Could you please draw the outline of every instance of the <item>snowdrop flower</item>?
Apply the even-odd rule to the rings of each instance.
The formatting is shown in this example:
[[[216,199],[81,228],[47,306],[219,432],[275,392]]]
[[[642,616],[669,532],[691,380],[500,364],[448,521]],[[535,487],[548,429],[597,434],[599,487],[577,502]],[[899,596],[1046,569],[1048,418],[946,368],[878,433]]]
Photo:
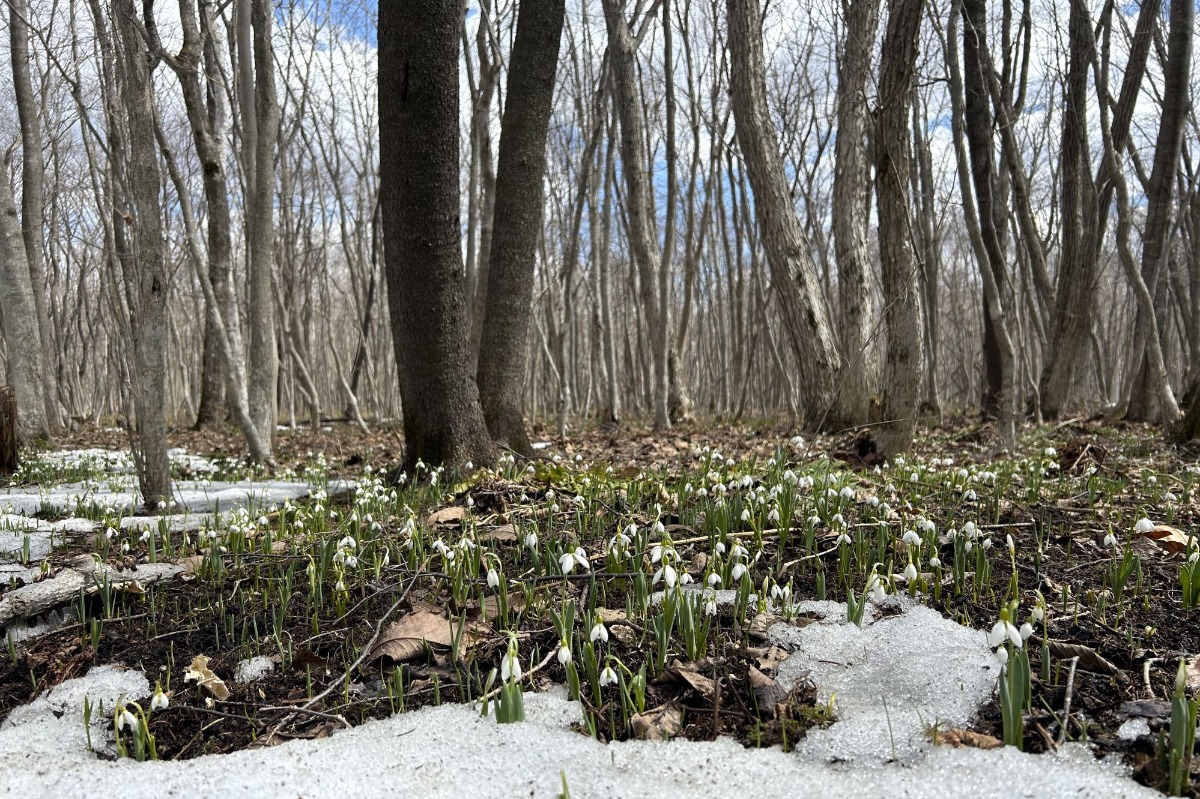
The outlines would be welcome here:
[[[531,532],[525,537],[524,542],[526,547],[532,550],[536,549],[538,542],[538,537],[536,532]]]
[[[941,567],[941,563],[940,558],[935,555],[929,559],[928,563],[931,569],[937,569]]]
[[[589,638],[592,643],[601,642],[607,643],[609,640],[609,634],[602,622],[597,622],[592,628],[589,635]]]
[[[663,547],[660,545],[655,545],[651,550],[651,563],[654,564],[658,563],[662,559],[663,551]]]
[[[616,685],[619,681],[618,675],[611,665],[606,665],[599,678],[599,683],[602,688],[611,685]]]
[[[974,523],[969,521],[963,525],[962,532],[963,535],[970,539],[974,539],[978,534],[978,529]]]
[[[502,659],[501,664],[501,679],[505,682],[517,682],[521,680],[522,676],[522,668],[519,659],[514,637],[511,639],[509,647]]]
[[[1020,631],[1007,619],[1006,614],[993,626],[987,637],[987,644],[993,648],[999,647],[1007,641],[1017,648],[1021,648],[1024,641]]]
[[[677,574],[675,569],[671,565],[667,564],[655,573],[652,580],[652,584],[657,584],[661,579],[668,589],[673,588],[677,581]]]
[[[849,486],[845,486],[840,490],[839,494],[840,498],[848,500],[855,498],[855,493],[853,489]]]
[[[731,570],[731,577],[734,581],[738,581],[746,574],[747,570],[746,566],[741,563],[736,563]]]
[[[1043,454],[1046,458],[1053,458],[1057,456],[1057,450],[1053,447],[1048,447],[1044,449]]]
[[[565,553],[560,557],[560,566],[564,575],[570,574],[576,564],[585,570],[589,570],[589,562],[585,550],[581,547],[577,547],[573,552]]]
[[[117,535],[117,531],[111,526],[106,529],[105,536],[110,542]]]
[[[717,604],[715,591],[709,591],[705,593],[704,600],[704,611],[705,615],[712,617],[717,615]]]
[[[487,585],[493,589],[498,589],[500,585],[500,576],[498,571],[491,567],[487,572]]]
[[[1140,535],[1145,535],[1153,531],[1155,525],[1147,518],[1142,518],[1137,521],[1134,528],[1136,533]]]
[[[780,514],[778,508],[773,508],[768,515],[768,521],[774,524],[778,524],[780,520]]]
[[[751,515],[748,509],[743,509],[741,513],[741,518],[740,516],[742,522],[750,522]]]
[[[687,572],[683,572],[679,577],[679,585],[685,585],[692,584],[694,581],[691,575]]]
[[[838,546],[844,545],[848,545],[852,544],[852,539],[850,535],[846,532],[842,532],[837,538],[835,544]]]
[[[845,525],[845,521],[844,516],[840,513],[835,513],[830,520],[831,526],[839,527]]]
[[[978,496],[974,489],[968,489],[963,492],[962,496],[963,500],[969,502],[973,502],[977,501]]]
[[[1027,622],[1020,627],[1019,632],[1022,641],[1026,641],[1032,636],[1034,631],[1031,623]]]
[[[1177,495],[1170,491],[1167,491],[1163,496],[1164,501],[1170,502],[1174,502],[1178,499]]]
[[[169,698],[163,691],[160,683],[159,684],[154,695],[151,700],[150,705],[151,711],[166,709],[169,705]]]
[[[557,657],[558,662],[565,667],[574,660],[568,643],[565,640],[560,642],[560,646],[558,650]]]
[[[799,449],[803,448],[805,445],[805,441],[803,437],[798,435],[790,438],[790,443],[792,447]]]
[[[708,575],[706,579],[706,584],[711,588],[715,588],[721,585],[721,576],[714,572]]]
[[[911,583],[916,581],[919,575],[915,564],[910,560],[903,573],[904,578]]]
[[[338,546],[345,549],[356,549],[356,540],[350,536],[346,536],[340,540]]]
[[[726,550],[725,544],[721,541],[717,541],[714,546],[714,553],[718,555],[724,554]]]
[[[1010,554],[1015,554],[1015,542],[1011,534],[1006,534],[1006,546]]]
[[[1118,546],[1118,542],[1117,538],[1114,533],[1110,531],[1104,538],[1103,541],[1104,546],[1114,548]]]
[[[920,536],[914,531],[910,530],[904,533],[902,540],[905,545],[914,546],[921,546],[922,540]]]
[[[737,559],[748,555],[748,551],[739,541],[735,541],[730,551],[730,557],[733,559]]]
[[[135,732],[139,726],[139,721],[136,715],[127,708],[123,708],[117,715],[117,725],[119,730],[128,729]]]
[[[985,550],[989,550],[993,547],[993,542],[991,538],[987,538],[982,541],[981,545]]]
[[[877,604],[881,603],[887,596],[886,588],[876,572],[873,569],[867,581],[866,591],[870,596],[873,601]]]

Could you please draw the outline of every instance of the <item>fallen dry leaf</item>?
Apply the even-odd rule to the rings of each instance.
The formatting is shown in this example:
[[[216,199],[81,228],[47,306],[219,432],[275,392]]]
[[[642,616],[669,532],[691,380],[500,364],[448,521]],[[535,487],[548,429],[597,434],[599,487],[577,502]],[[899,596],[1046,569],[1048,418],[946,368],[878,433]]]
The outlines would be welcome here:
[[[786,701],[791,693],[772,678],[767,676],[752,665],[748,670],[748,681],[755,694],[760,712],[770,718],[774,718],[777,714],[777,706]]]
[[[714,681],[677,660],[666,670],[669,675],[686,683],[705,698],[711,700],[715,694],[716,687]]]
[[[1167,554],[1173,556],[1181,554],[1187,551],[1189,535],[1178,529],[1167,525],[1155,525],[1153,529],[1142,535],[1152,540]]]
[[[467,510],[464,506],[449,506],[436,511],[429,516],[427,520],[427,526],[446,525],[460,523],[466,518]]]
[[[196,655],[185,672],[184,679],[185,683],[194,681],[207,690],[218,700],[223,701],[229,698],[230,692],[223,680],[213,673],[208,667],[209,657],[202,655]]]
[[[678,735],[682,729],[682,712],[672,704],[667,704],[633,716],[630,720],[635,738],[642,740],[667,740]]]
[[[518,537],[516,527],[511,524],[506,524],[485,531],[479,534],[478,538],[479,542],[515,542]]]
[[[1045,641],[1051,654],[1058,659],[1067,660],[1079,657],[1078,668],[1092,672],[1116,677],[1121,672],[1118,668],[1092,648],[1082,645],[1051,640]]]
[[[385,628],[368,658],[373,661],[385,656],[397,663],[410,660],[420,655],[424,650],[423,643],[444,648],[450,648],[457,630],[458,619],[449,620],[438,613],[426,610],[415,610]],[[476,623],[468,623],[468,629],[464,634],[463,645],[470,645],[486,630]]]
[[[770,672],[775,671],[782,662],[787,659],[790,653],[786,650],[778,646],[773,645],[767,648],[752,650],[752,656],[755,658],[758,668],[765,672]]]
[[[938,728],[933,739],[936,744],[947,745],[954,747],[968,747],[987,750],[1000,748],[1004,746],[1003,741],[992,736],[966,729],[950,728]]]

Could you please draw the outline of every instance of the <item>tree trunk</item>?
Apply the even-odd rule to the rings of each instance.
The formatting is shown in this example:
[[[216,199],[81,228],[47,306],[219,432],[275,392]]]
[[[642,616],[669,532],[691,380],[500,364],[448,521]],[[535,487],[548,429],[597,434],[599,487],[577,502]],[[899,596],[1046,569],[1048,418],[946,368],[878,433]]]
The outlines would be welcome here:
[[[18,410],[16,396],[14,388],[10,386],[0,386],[0,476],[10,476],[16,472],[19,467],[18,448]]]
[[[759,0],[728,0],[729,37],[731,56],[731,91],[737,137],[754,195],[754,208],[771,272],[774,292],[800,364],[801,410],[806,425],[818,429],[837,425],[831,414],[836,404],[837,378],[842,367],[816,272],[796,213],[767,104],[762,32],[762,15]]]
[[[911,163],[911,149],[909,117],[924,0],[888,0],[889,15],[882,55],[879,79],[875,158],[881,270],[884,294],[887,343],[882,404],[883,421],[875,434],[879,452],[887,457],[906,450],[912,443],[921,377],[921,307],[917,289],[917,268],[909,192]]]
[[[274,246],[275,157],[279,123],[279,110],[276,94],[274,57],[272,47],[273,13],[271,0],[250,0],[253,35],[254,103],[242,109],[244,125],[247,117],[254,116],[257,135],[253,142],[254,179],[250,205],[249,278],[249,346],[248,409],[257,433],[270,458],[277,417],[277,388],[279,365],[275,325]]]
[[[476,384],[471,374],[459,218],[459,0],[413,0],[407,3],[383,3],[379,10],[379,107],[381,194],[384,225],[385,273],[404,420],[406,468],[412,469],[418,460],[452,466],[491,463],[496,451],[487,431]]]
[[[130,289],[134,355],[132,380],[136,418],[131,437],[142,497],[146,508],[152,508],[170,498],[170,478],[167,454],[165,401],[167,329],[167,277],[164,261],[160,198],[162,186],[155,139],[152,83],[148,59],[138,27],[134,0],[113,0],[114,23],[121,45],[120,56],[129,166],[124,187],[125,221],[133,231],[132,250],[126,262],[134,268],[124,276]]]
[[[34,294],[18,217],[6,171],[0,178],[0,310],[7,355],[7,382],[13,390],[15,403],[18,410],[16,438],[23,442],[44,438],[50,434],[45,411],[42,352],[40,345]]]
[[[867,128],[871,124],[867,104],[867,93],[881,0],[843,0],[845,39],[838,65],[837,128],[832,221],[838,275],[841,345],[844,366],[839,388],[836,425],[853,426],[867,424],[872,392],[871,377],[876,370],[870,341],[870,302],[868,281],[871,259],[867,244],[870,197],[870,164],[867,151]]]
[[[526,345],[533,290],[536,252],[542,220],[547,137],[566,0],[551,0],[538,4],[524,3],[519,7],[516,35],[511,56],[507,88],[507,100],[501,132],[495,208],[488,269],[491,291],[487,291],[477,375],[482,408],[492,438],[525,455],[533,452],[523,423],[522,398]]]
[[[54,379],[55,347],[45,296],[48,289],[45,275],[44,228],[44,168],[41,127],[30,74],[29,31],[29,10],[27,0],[10,0],[10,50],[12,65],[14,98],[16,102],[22,142],[22,176],[21,221],[24,244],[33,293],[41,352],[44,411],[49,432],[53,432],[63,426],[59,411],[57,385]]]

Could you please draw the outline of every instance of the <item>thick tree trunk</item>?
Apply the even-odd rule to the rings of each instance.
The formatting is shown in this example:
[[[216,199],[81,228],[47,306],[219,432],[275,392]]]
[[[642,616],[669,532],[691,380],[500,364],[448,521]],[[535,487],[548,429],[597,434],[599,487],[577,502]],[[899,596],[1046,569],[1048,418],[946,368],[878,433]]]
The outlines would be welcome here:
[[[113,0],[114,24],[121,43],[121,66],[129,165],[124,189],[125,219],[133,231],[131,257],[127,261],[134,269],[125,276],[130,285],[134,356],[132,364],[136,418],[132,439],[142,498],[148,509],[170,498],[170,481],[166,436],[166,418],[167,276],[164,262],[160,204],[161,176],[156,150],[152,84],[147,54],[138,27],[134,0]]]
[[[868,230],[870,195],[870,163],[867,151],[867,129],[871,122],[868,111],[867,94],[881,0],[843,0],[845,39],[838,65],[837,128],[832,221],[838,276],[838,295],[840,310],[840,337],[844,368],[839,387],[836,424],[850,426],[866,424],[869,420],[870,398],[873,393],[871,379],[875,371],[873,351],[870,345],[870,302],[868,280],[871,261],[868,246]]]
[[[493,462],[496,449],[488,434],[470,364],[459,216],[459,0],[414,0],[406,3],[382,3],[379,10],[379,109],[381,190],[388,297],[403,410],[407,468],[413,468],[418,460],[452,466]]]
[[[906,450],[912,443],[921,377],[921,305],[917,290],[917,268],[909,192],[911,177],[910,104],[924,0],[888,0],[889,15],[883,48],[879,79],[875,158],[881,270],[884,294],[887,343],[882,404],[883,421],[875,433],[878,450],[887,457]]]
[[[729,37],[731,56],[731,91],[737,138],[753,190],[755,212],[770,267],[775,295],[800,364],[801,412],[806,425],[813,427],[837,426],[832,413],[837,402],[837,379],[842,367],[817,275],[796,213],[767,104],[762,33],[762,15],[759,0],[728,0]]]
[[[253,193],[251,197],[249,285],[249,355],[248,400],[249,414],[260,440],[270,456],[277,418],[277,388],[279,365],[275,325],[274,244],[275,159],[280,114],[276,95],[274,57],[272,47],[273,13],[271,0],[252,0],[251,18],[253,33],[254,99],[253,106],[243,107],[243,120],[250,116],[255,118]]]
[[[34,293],[15,203],[6,172],[0,176],[0,310],[7,355],[7,382],[12,387],[18,411],[16,437],[23,442],[48,437],[49,429],[45,411],[42,352],[39,337]]]
[[[30,71],[29,32],[29,10],[27,0],[10,0],[10,51],[12,66],[14,97],[16,101],[22,144],[21,228],[33,293],[41,352],[44,412],[49,431],[53,432],[63,426],[59,411],[57,383],[54,379],[55,348],[46,299],[45,255],[43,242],[44,214],[44,168],[41,127]]]
[[[542,220],[547,137],[566,0],[550,0],[538,4],[524,3],[519,8],[516,36],[510,61],[505,112],[501,132],[495,211],[488,270],[491,290],[487,292],[477,376],[481,401],[488,429],[494,439],[525,455],[533,452],[525,429],[522,405],[526,342],[533,290],[536,249]]]
[[[992,98],[990,92],[991,64],[987,34],[987,6],[985,0],[966,0],[963,4],[964,92],[963,116],[968,144],[979,231],[983,257],[978,266],[991,274],[983,276],[986,329],[990,335],[994,357],[987,360],[987,399],[993,404],[1002,442],[1009,451],[1015,449],[1017,408],[1016,387],[1017,360],[1010,323],[1013,303],[1005,249],[1003,245],[1001,231],[1004,219],[997,196],[994,155]]]

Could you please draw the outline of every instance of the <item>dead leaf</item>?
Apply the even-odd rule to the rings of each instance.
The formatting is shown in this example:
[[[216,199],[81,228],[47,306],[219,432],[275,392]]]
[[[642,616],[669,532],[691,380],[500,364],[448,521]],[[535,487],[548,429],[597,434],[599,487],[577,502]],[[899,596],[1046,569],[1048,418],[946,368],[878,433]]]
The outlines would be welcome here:
[[[1045,642],[1051,654],[1058,659],[1067,660],[1077,657],[1079,658],[1078,668],[1092,672],[1116,677],[1121,672],[1118,668],[1092,648],[1082,645],[1050,640]]]
[[[1005,745],[1001,740],[989,735],[966,729],[952,728],[938,728],[934,738],[935,744],[948,745],[956,748],[963,747],[968,747],[986,750],[1001,748]]]
[[[423,643],[444,648],[451,647],[459,620],[448,620],[438,613],[425,610],[415,610],[386,627],[368,657],[372,662],[384,656],[397,663],[417,658],[424,650]],[[462,642],[466,646],[474,642],[486,628],[476,623],[469,623]]]
[[[467,510],[464,506],[449,506],[434,512],[428,518],[426,523],[429,527],[440,525],[446,526],[457,523],[461,523],[466,518]]]
[[[518,537],[517,531],[515,526],[511,524],[505,524],[480,533],[478,537],[479,542],[515,542]]]
[[[706,699],[711,700],[715,694],[716,686],[712,679],[701,674],[677,660],[666,670],[669,675],[684,682]]]
[[[781,663],[789,657],[790,653],[786,650],[778,646],[773,645],[767,648],[752,650],[755,653],[752,655],[755,659],[759,669],[765,672],[772,672],[776,670]]]
[[[769,718],[774,718],[777,714],[777,706],[787,700],[790,692],[772,678],[767,676],[752,665],[748,670],[748,681],[755,694],[758,703],[759,711]]]
[[[223,681],[208,668],[209,657],[197,654],[185,672],[184,679],[185,683],[194,681],[207,690],[218,700],[223,701],[229,698],[230,692]]]
[[[1160,549],[1172,556],[1178,555],[1187,551],[1189,539],[1188,534],[1171,526],[1161,525],[1155,525],[1153,529],[1143,535],[1156,543]]]
[[[682,712],[672,704],[668,704],[635,715],[630,719],[635,738],[642,740],[667,740],[678,735],[682,730]]]
[[[1185,680],[1187,689],[1193,693],[1200,692],[1200,655],[1198,655],[1185,663]]]
[[[204,555],[192,555],[181,559],[177,563],[185,568],[180,578],[186,581],[194,580],[199,574],[203,567]]]
[[[624,609],[612,609],[601,607],[595,611],[603,623],[607,624],[611,624],[615,622],[626,621],[627,617],[626,613]]]

